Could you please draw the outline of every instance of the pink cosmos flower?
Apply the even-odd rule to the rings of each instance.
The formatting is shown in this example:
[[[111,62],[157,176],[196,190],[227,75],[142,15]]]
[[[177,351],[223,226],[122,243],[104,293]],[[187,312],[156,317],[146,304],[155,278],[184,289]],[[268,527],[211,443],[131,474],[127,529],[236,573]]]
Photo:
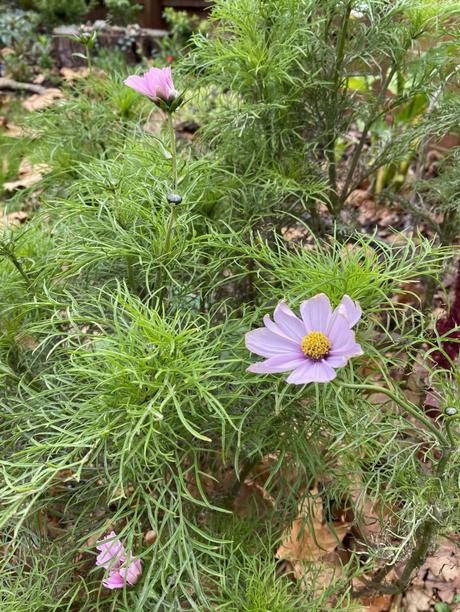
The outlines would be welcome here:
[[[118,540],[116,534],[113,530],[105,540],[98,543],[97,548],[100,552],[96,559],[96,565],[104,567],[109,572],[108,577],[103,580],[103,585],[110,589],[123,588],[126,583],[133,585],[137,582],[142,572],[141,562],[138,558],[128,559],[123,545],[119,539]]]
[[[142,75],[130,75],[123,83],[138,92],[149,97],[154,101],[162,100],[166,102],[170,102],[178,97],[179,93],[174,87],[171,71],[171,67],[159,68],[152,67]]]
[[[348,295],[344,296],[339,306],[333,312],[328,297],[324,294],[320,294],[303,302],[300,307],[301,319],[296,316],[284,301],[279,303],[274,312],[274,322],[268,314],[263,318],[265,327],[248,332],[245,337],[246,347],[252,352],[267,359],[249,366],[248,371],[262,374],[292,371],[287,379],[287,383],[302,384],[313,382],[327,382],[333,380],[336,376],[335,368],[345,366],[349,358],[363,354],[361,347],[356,343],[354,333],[351,329],[360,319],[362,311],[358,303],[353,301]]]

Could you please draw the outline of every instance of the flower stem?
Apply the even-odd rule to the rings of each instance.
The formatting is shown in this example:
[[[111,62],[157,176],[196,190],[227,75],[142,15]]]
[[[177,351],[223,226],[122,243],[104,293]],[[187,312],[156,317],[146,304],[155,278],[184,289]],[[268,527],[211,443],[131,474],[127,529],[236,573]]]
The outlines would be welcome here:
[[[137,287],[135,279],[133,264],[133,256],[131,255],[127,255],[126,257],[127,269],[127,276],[128,284],[132,291],[136,292],[137,291]]]
[[[450,442],[451,447],[454,448],[456,447],[457,443],[454,432],[452,430],[452,426],[454,423],[454,419],[448,417],[445,423],[447,436]]]
[[[242,468],[240,472],[237,476],[231,488],[226,497],[225,504],[226,508],[232,508],[235,501],[239,493],[241,487],[244,482],[252,470],[261,458],[256,456],[252,458],[247,458],[244,462]]]
[[[410,402],[400,397],[395,393],[387,388],[376,385],[347,383],[340,383],[340,387],[350,388],[360,390],[369,391],[375,393],[382,393],[386,395],[409,413],[429,430],[437,439],[440,444],[443,448],[450,446],[449,441],[437,427],[433,423],[429,418],[422,414],[419,408]]]
[[[12,251],[7,251],[7,255],[14,266],[21,275],[25,281],[29,289],[30,287],[31,289],[31,281],[28,275],[20,262]]]
[[[172,178],[173,190],[176,191],[177,187],[178,178],[177,173],[177,161],[176,138],[173,124],[172,113],[170,112],[167,113],[168,120],[168,124],[170,144],[170,148],[172,168]]]
[[[353,593],[353,597],[359,597],[369,592],[373,589],[380,592],[395,593],[400,593],[405,590],[410,581],[413,571],[422,564],[429,550],[433,538],[436,532],[436,520],[430,515],[420,525],[416,533],[416,545],[407,561],[400,577],[393,586],[382,585],[381,582],[395,563],[391,564],[376,575],[375,580],[367,581],[367,585]],[[453,419],[446,420],[446,429],[447,437],[435,426],[433,422],[423,415],[418,407],[387,388],[368,384],[355,384],[341,383],[343,387],[385,394],[425,426],[436,438],[440,445],[442,454],[435,467],[435,478],[442,479],[450,457],[457,444],[452,428]]]
[[[177,157],[176,140],[172,117],[172,112],[167,112],[167,121],[169,133],[171,159],[172,165],[172,187],[173,191],[176,191],[178,182],[177,167]],[[171,208],[169,212],[169,216],[165,231],[164,248],[163,253],[168,253],[170,249],[174,234],[176,217],[175,205],[171,203]],[[159,270],[157,283],[159,287],[158,300],[158,304],[161,306],[163,302],[166,289],[164,284],[165,280],[164,270],[161,267]]]
[[[92,64],[91,51],[88,45],[86,45],[86,52],[87,66],[89,74],[91,74],[92,70]]]

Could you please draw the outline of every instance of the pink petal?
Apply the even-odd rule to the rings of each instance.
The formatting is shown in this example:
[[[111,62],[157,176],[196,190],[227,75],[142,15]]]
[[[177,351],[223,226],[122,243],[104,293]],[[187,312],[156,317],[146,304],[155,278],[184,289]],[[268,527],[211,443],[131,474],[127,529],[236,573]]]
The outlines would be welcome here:
[[[351,327],[353,327],[360,319],[362,314],[362,310],[358,302],[354,302],[348,295],[344,295],[339,305],[336,310],[342,313],[348,320]]]
[[[103,584],[106,588],[110,589],[114,589],[123,588],[124,584],[124,577],[117,571],[112,571],[107,578],[103,580]]]
[[[300,348],[300,344],[288,338],[278,335],[265,328],[259,328],[245,334],[245,342],[247,349],[256,354],[266,358],[288,353],[297,353]]]
[[[119,566],[126,559],[126,554],[123,546],[120,540],[116,538],[116,534],[112,531],[103,542],[98,542],[97,550],[101,551],[96,560],[96,565],[105,567],[107,569],[113,569]]]
[[[363,355],[363,351],[360,345],[355,342],[345,345],[341,346],[340,348],[334,349],[329,352],[328,359],[331,357],[345,356],[347,358],[355,357]]]
[[[331,343],[331,348],[334,349],[354,341],[354,333],[350,328],[349,320],[340,312],[336,309],[330,320],[326,334]]]
[[[331,348],[328,357],[328,363],[330,358],[342,356],[348,358],[364,354],[359,344],[356,343],[354,332],[350,329],[348,320],[340,312],[336,311],[332,318],[328,332],[328,337],[331,343]]]
[[[332,313],[332,309],[328,297],[324,294],[318,294],[312,298],[303,302],[300,307],[302,318],[306,328],[306,333],[313,331],[317,331],[326,333]]]
[[[263,322],[266,328],[276,334],[280,336],[285,338],[289,338],[289,336],[282,331],[278,324],[274,322],[271,320],[269,315],[264,315],[263,320]]]
[[[277,306],[274,312],[274,320],[282,331],[289,337],[295,340],[301,341],[304,336],[308,333],[303,322],[295,315],[285,302],[280,302]]]
[[[164,99],[168,99],[168,92],[163,75],[162,70],[157,68],[150,68],[145,75],[146,80],[150,94],[153,98],[160,97]]]
[[[146,81],[144,77],[136,75],[131,75],[124,80],[124,84],[136,91],[144,95],[151,96],[151,94]]]
[[[347,363],[348,359],[347,356],[343,355],[333,355],[329,354],[326,358],[326,360],[327,364],[334,368],[344,367]]]
[[[174,85],[173,84],[171,67],[167,66],[169,67],[162,68],[162,78],[165,86],[168,90],[169,92],[174,89]]]
[[[306,359],[302,352],[300,350],[299,353],[287,354],[272,357],[262,362],[255,363],[248,367],[247,371],[254,373],[258,373],[262,374],[267,373],[276,373],[283,372],[294,369],[303,364]]]
[[[161,69],[157,68],[150,68],[144,75],[131,75],[123,82],[128,86],[142,94],[154,99],[159,98],[166,100],[173,96],[177,96],[177,92],[174,88],[172,78],[171,67]]]
[[[134,559],[130,564],[127,569],[127,571],[125,567],[120,568],[119,572],[122,578],[126,580],[130,585],[134,585],[138,580],[142,573],[142,568],[140,559]]]
[[[336,376],[336,371],[324,360],[316,361],[309,360],[304,364],[300,366],[290,374],[287,380],[288,383],[297,384],[306,384],[312,382],[320,382],[322,383],[332,381]]]

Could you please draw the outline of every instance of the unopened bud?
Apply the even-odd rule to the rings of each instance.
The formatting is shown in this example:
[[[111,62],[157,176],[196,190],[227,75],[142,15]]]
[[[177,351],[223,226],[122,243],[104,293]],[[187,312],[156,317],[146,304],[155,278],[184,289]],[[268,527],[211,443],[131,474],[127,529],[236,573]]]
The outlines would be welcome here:
[[[169,193],[167,196],[167,199],[169,203],[174,204],[180,204],[182,201],[182,196],[178,194],[173,193]]]
[[[447,407],[445,410],[445,414],[448,416],[454,416],[456,415],[458,411],[457,408],[453,407]]]

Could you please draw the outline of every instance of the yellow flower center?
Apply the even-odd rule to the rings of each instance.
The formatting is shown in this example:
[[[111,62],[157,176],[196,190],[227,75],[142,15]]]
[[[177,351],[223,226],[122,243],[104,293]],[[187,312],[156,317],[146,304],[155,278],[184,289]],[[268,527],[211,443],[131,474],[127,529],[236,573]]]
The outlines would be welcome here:
[[[328,354],[331,346],[329,339],[322,332],[312,331],[302,338],[301,349],[306,356],[314,360],[320,360]]]

